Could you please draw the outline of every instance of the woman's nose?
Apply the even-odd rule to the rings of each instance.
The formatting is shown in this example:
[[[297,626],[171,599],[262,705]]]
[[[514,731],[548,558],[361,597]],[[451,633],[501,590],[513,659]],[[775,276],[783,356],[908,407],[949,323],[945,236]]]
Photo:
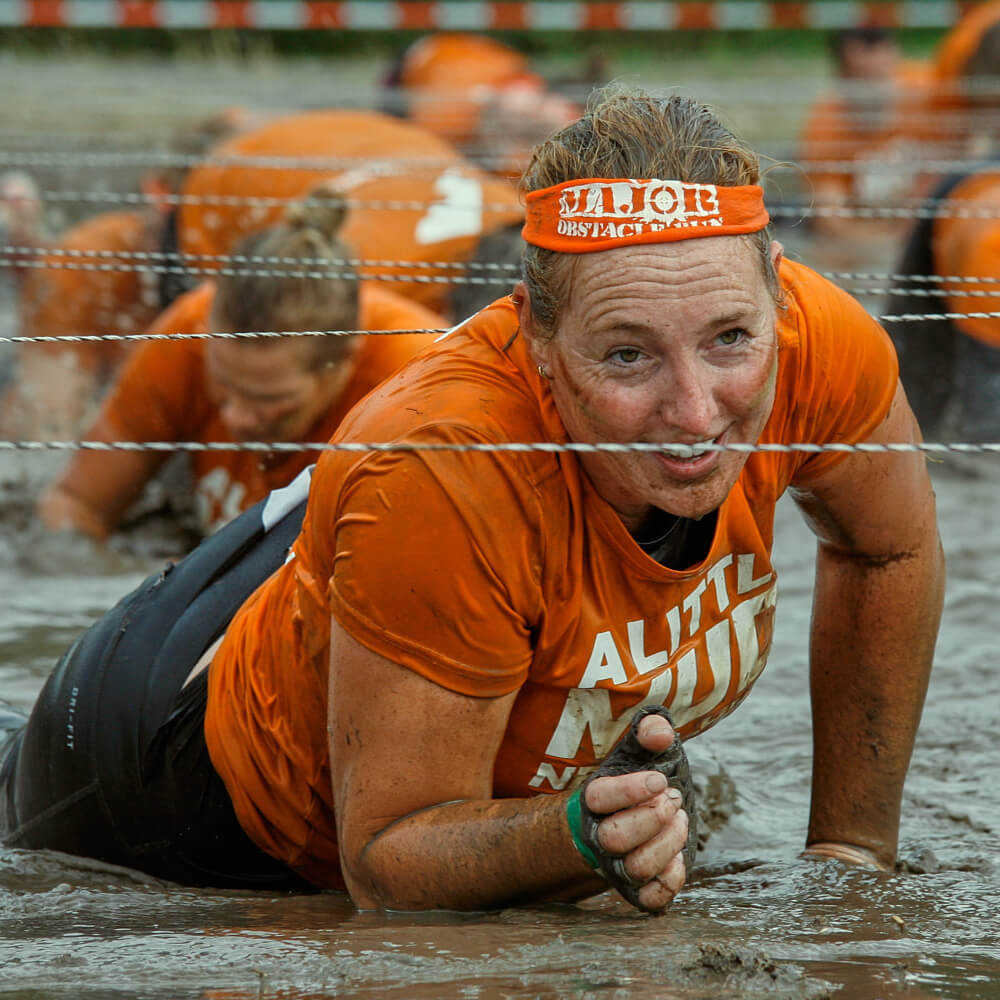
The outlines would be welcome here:
[[[664,385],[661,412],[662,416],[670,430],[675,434],[689,440],[703,440],[713,437],[721,431],[718,425],[718,407],[715,396],[714,383],[709,373],[696,363],[673,367]]]
[[[232,433],[236,436],[245,435],[253,431],[260,425],[254,409],[236,396],[230,396],[223,401],[220,407],[220,417]]]

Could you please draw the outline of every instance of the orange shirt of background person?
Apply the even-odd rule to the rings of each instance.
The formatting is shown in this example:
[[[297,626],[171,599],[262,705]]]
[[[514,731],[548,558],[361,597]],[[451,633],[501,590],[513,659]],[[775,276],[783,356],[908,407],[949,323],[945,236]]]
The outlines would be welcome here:
[[[244,205],[185,203],[179,213],[180,248],[184,254],[226,255],[244,235],[269,225],[282,215],[285,200],[301,198],[323,181],[334,181],[352,203],[341,235],[363,261],[413,261],[418,267],[359,264],[360,276],[407,276],[413,280],[393,282],[393,290],[444,314],[449,280],[455,269],[426,267],[434,262],[455,263],[465,260],[473,251],[480,236],[524,217],[514,186],[468,164],[454,148],[422,128],[376,112],[339,110],[307,112],[280,118],[218,146],[212,157],[264,158],[260,165],[250,162],[228,165],[208,163],[191,170],[182,193],[193,200],[221,198],[248,199]],[[292,161],[277,170],[275,158]],[[261,199],[276,199],[274,206],[261,203]]]
[[[158,246],[150,218],[143,212],[113,212],[96,215],[71,228],[51,248],[66,252],[87,252],[87,256],[50,255],[43,257],[45,267],[32,268],[22,284],[19,305],[21,335],[60,338],[83,335],[125,335],[146,327],[160,311],[156,274],[136,267],[136,261],[124,255],[116,260],[98,259],[94,253],[127,254],[152,251]],[[16,381],[3,401],[4,424],[20,436],[76,436],[103,385],[120,364],[128,349],[126,342],[75,343],[68,341],[19,344]],[[110,266],[120,262],[122,269]]]
[[[88,440],[235,442],[236,436],[221,415],[206,368],[204,339],[143,342],[125,364],[104,402],[94,425],[83,436]],[[208,535],[275,489],[284,485],[317,457],[316,451],[266,452],[233,450],[191,453],[198,526]],[[158,452],[133,453],[78,451],[52,488],[87,500],[108,532],[167,456]],[[327,442],[350,408],[434,338],[429,334],[365,336],[349,380],[335,402],[302,438],[311,442]],[[440,316],[383,288],[363,283],[360,289],[359,330],[440,329],[446,324]],[[155,334],[210,332],[210,319],[216,284],[208,280],[178,299],[146,332]]]
[[[770,558],[776,500],[789,485],[806,485],[844,459],[842,453],[755,452],[719,511],[714,541],[704,561],[685,570],[671,570],[643,554],[612,507],[599,496],[576,457],[541,452],[325,453],[313,474],[305,523],[289,560],[240,608],[211,664],[205,733],[211,759],[225,783],[242,826],[259,846],[319,886],[342,888],[327,745],[328,668],[331,615],[354,641],[452,691],[489,698],[520,691],[495,763],[494,798],[547,794],[575,785],[618,737],[624,715],[641,704],[674,705],[674,722],[684,738],[703,731],[735,709],[764,667],[771,641],[776,581]],[[550,389],[530,357],[512,301],[506,297],[451,332],[374,393],[344,423],[334,440],[466,443],[566,441]],[[779,352],[775,402],[762,442],[863,441],[884,419],[897,388],[897,367],[889,338],[857,302],[805,267],[785,262],[780,270],[787,308],[778,313]]]
[[[801,134],[800,153],[809,181],[808,193],[817,207],[841,208],[854,203],[867,207],[878,207],[901,198],[918,189],[920,182],[909,166],[914,140],[914,116],[920,112],[932,74],[925,63],[901,60],[896,38],[886,29],[871,27],[843,31],[836,39],[838,90],[821,98],[809,112]],[[905,220],[897,222],[821,213],[811,221],[817,230],[832,235],[847,236],[875,228],[895,230],[905,225]]]
[[[969,60],[974,55],[985,35],[1000,19],[1000,1],[992,0],[972,7],[945,36],[936,49],[931,65],[933,91],[930,97],[931,106],[940,113],[953,112],[967,107],[967,100],[963,85]],[[940,122],[932,128],[940,135]]]
[[[37,249],[39,258],[20,280],[19,311],[21,335],[61,338],[131,334],[148,326],[163,308],[162,276],[136,259],[135,254],[161,251],[172,207],[169,196],[174,195],[186,168],[166,166],[145,171],[140,182],[147,203],[140,210],[106,212],[84,219],[55,239],[47,239],[43,230],[41,197],[33,211],[34,230],[21,226],[16,236]],[[132,346],[126,342],[74,342],[66,338],[62,342],[21,345],[18,355],[17,382],[0,405],[5,428],[24,437],[40,436],[75,437],[90,417],[103,389],[120,366]],[[211,143],[251,125],[255,114],[244,108],[229,108],[183,125],[171,138],[171,145],[183,156],[199,156]],[[5,217],[11,213],[11,194],[5,187],[0,196]]]
[[[971,7],[941,41],[930,62],[930,78],[915,125],[914,134],[922,145],[922,155],[932,160],[957,161],[995,157],[996,118],[998,106],[997,86],[1000,81],[1000,49],[994,36],[1000,25],[1000,1],[992,0]],[[943,175],[964,169],[957,165],[950,169],[937,170],[920,192],[928,192]]]
[[[25,282],[20,301],[21,327],[23,335],[55,337],[107,333],[126,334],[145,327],[160,311],[156,274],[135,267],[136,262],[127,255],[156,249],[154,228],[143,212],[105,212],[87,219],[67,231],[51,248],[62,252],[44,256],[45,267],[36,269]],[[89,370],[107,373],[118,363],[128,347],[115,342],[90,344],[36,344],[37,352],[55,356],[71,350],[78,365]],[[97,256],[122,253],[123,269],[102,269],[108,259]],[[85,256],[68,256],[74,252]]]
[[[940,217],[934,221],[932,232],[932,256],[936,276],[1000,279],[1000,171],[983,171],[962,180],[949,192]],[[1000,288],[998,284],[950,281],[940,287],[947,298],[949,312],[966,313],[997,312],[999,299],[963,294],[969,292],[997,292]],[[1000,319],[966,316],[953,321],[959,330],[993,347],[1000,348]]]

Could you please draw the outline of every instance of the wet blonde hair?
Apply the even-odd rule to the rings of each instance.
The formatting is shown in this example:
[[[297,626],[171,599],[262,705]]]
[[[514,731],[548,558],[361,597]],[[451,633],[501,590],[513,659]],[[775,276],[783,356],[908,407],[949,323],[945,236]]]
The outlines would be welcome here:
[[[549,187],[579,178],[653,178],[731,186],[759,184],[761,174],[758,156],[704,105],[687,97],[656,98],[638,90],[613,85],[594,92],[584,115],[537,146],[520,184],[522,193]],[[533,318],[540,334],[549,339],[555,332],[557,316],[568,294],[574,256],[525,244],[521,259],[522,275],[530,294]],[[749,241],[760,255],[763,275],[773,299],[780,303],[779,282],[770,256],[770,228],[739,238]]]
[[[219,278],[212,313],[217,323],[237,331],[266,330],[284,332],[327,329],[357,329],[359,320],[359,283],[354,269],[344,261],[353,254],[336,236],[348,212],[344,195],[324,186],[311,192],[306,200],[290,205],[283,223],[249,235],[234,249],[234,255],[285,259],[246,266],[246,271],[265,270],[272,274],[226,274]],[[356,338],[345,336],[310,337],[309,367],[318,368],[337,363],[354,350]],[[318,277],[315,272],[332,272]]]

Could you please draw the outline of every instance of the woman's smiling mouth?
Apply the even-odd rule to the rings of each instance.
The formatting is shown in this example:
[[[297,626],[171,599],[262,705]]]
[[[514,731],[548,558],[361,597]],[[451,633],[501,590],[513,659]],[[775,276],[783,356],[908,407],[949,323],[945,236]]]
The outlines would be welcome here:
[[[690,479],[698,478],[714,470],[721,460],[721,451],[716,447],[719,443],[719,438],[694,442],[674,442],[664,443],[665,451],[655,453],[655,457],[668,473],[679,478]]]

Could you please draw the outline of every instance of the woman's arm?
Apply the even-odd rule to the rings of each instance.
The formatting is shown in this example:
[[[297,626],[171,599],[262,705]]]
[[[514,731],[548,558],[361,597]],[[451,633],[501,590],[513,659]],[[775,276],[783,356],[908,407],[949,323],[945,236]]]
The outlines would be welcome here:
[[[934,495],[923,456],[919,453],[877,454],[854,453],[794,496],[819,540],[810,650],[814,748],[811,811],[806,853],[890,868],[895,861],[902,791],[928,684],[943,599],[944,559],[937,530]],[[888,415],[869,440],[874,443],[919,442],[919,431],[902,389],[898,388]]]
[[[197,342],[149,341],[131,353],[110,387],[91,426],[83,434],[82,439],[109,442],[120,440],[139,442],[188,440],[197,436],[209,403],[204,382],[202,349]],[[115,529],[125,511],[168,457],[163,451],[114,449],[106,451],[77,450],[38,503],[38,514],[49,529],[77,531],[102,541]],[[149,332],[165,332],[168,321],[157,321]],[[186,332],[194,327],[193,322],[181,320],[180,327]]]
[[[534,900],[575,899],[600,892],[609,886],[586,865],[573,843],[566,816],[568,793],[522,799],[493,799],[493,766],[517,693],[485,700],[451,692],[371,651],[349,636],[334,619],[332,625],[328,739],[342,868],[351,895],[357,906],[399,909],[484,908]],[[587,803],[597,814],[613,813],[600,824],[600,844],[613,853],[625,855],[628,874],[650,882],[640,890],[640,901],[650,910],[667,906],[684,881],[683,851],[688,822],[661,774],[648,771],[594,780],[587,788]],[[652,716],[640,738],[651,749],[662,749],[670,743],[669,725]]]
[[[165,454],[152,451],[103,451],[81,450],[74,453],[58,477],[43,494],[38,503],[37,514],[48,529],[55,531],[74,531],[102,541],[114,530],[122,515],[165,459]],[[85,440],[111,441],[118,439],[101,418],[84,436]]]

